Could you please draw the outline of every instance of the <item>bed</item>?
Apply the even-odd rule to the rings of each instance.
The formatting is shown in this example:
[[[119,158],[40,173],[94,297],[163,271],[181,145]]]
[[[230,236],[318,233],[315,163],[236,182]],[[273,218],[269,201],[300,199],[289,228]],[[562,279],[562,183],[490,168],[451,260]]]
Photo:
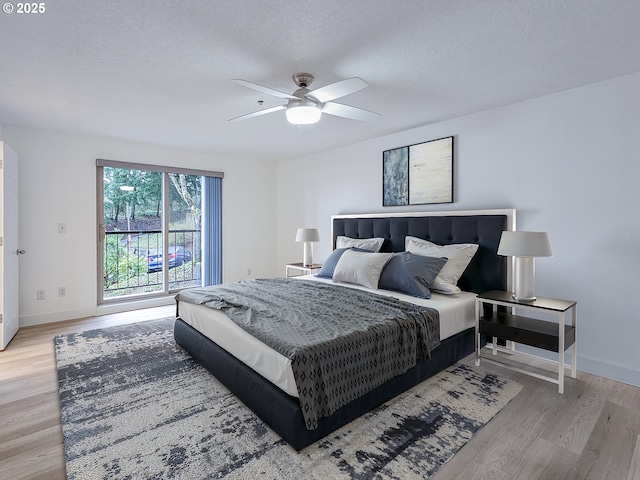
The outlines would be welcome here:
[[[206,368],[295,450],[300,450],[433,375],[473,352],[475,343],[473,325],[475,294],[494,289],[506,289],[510,278],[510,269],[506,258],[496,254],[502,231],[515,229],[515,210],[501,210],[397,214],[337,215],[332,217],[332,240],[335,247],[338,236],[356,239],[384,238],[380,252],[401,252],[405,250],[405,237],[414,237],[442,245],[470,243],[479,245],[477,251],[457,283],[462,293],[454,295],[434,295],[430,301],[440,313],[440,318],[439,345],[430,352],[430,358],[421,360],[403,373],[396,375],[313,423],[312,429],[302,410],[291,369],[287,370],[287,359],[260,347],[260,342],[224,318],[224,314],[201,305],[178,301],[178,315],[174,330],[175,339],[192,357]],[[309,277],[294,281],[323,284],[332,281]],[[378,292],[405,301],[397,292]],[[209,338],[216,334],[217,343]]]

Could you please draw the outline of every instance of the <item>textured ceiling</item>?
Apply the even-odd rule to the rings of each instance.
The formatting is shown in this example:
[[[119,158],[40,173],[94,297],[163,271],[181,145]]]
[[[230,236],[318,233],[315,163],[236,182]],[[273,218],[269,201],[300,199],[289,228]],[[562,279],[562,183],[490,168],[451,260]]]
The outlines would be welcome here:
[[[640,1],[636,0],[409,0],[392,2],[388,0],[223,0],[109,0],[62,0],[46,2],[45,14],[0,13],[0,123],[89,133],[213,152],[226,157],[272,160],[292,158],[619,76],[640,71]],[[289,93],[296,90],[290,75],[304,70],[317,76],[311,89],[354,76],[362,77],[370,86],[337,101],[377,112],[383,117],[375,122],[360,122],[326,115],[306,132],[287,124],[283,111],[241,122],[227,123],[228,119],[263,108],[279,105],[285,102],[235,84],[230,80],[241,78]]]

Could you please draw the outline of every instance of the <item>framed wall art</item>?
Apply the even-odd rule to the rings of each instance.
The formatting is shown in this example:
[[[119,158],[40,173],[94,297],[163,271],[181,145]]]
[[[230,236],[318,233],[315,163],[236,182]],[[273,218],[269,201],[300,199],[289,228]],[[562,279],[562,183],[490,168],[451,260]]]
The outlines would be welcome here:
[[[453,136],[443,138],[422,143],[383,151],[383,206],[393,206],[423,204],[448,203],[453,203]]]

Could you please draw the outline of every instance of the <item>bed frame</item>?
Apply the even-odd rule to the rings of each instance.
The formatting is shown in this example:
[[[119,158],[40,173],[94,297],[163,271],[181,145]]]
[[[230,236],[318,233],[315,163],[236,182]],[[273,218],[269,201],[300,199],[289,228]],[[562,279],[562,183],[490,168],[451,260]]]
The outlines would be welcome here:
[[[291,446],[296,450],[300,450],[444,369],[473,352],[475,348],[474,332],[471,328],[445,340],[432,353],[432,359],[423,360],[404,374],[388,381],[362,397],[341,408],[329,417],[319,419],[317,429],[307,431],[298,399],[287,394],[177,317],[174,329],[175,340]],[[515,209],[496,210],[390,214],[338,215],[332,217],[332,241],[340,234],[355,238],[384,237],[385,241],[381,251],[390,252],[404,251],[404,238],[408,235],[418,237],[440,244],[465,243],[478,243],[479,249],[458,283],[462,290],[480,293],[495,289],[505,290],[511,281],[511,267],[506,258],[496,254],[502,231],[515,229]]]

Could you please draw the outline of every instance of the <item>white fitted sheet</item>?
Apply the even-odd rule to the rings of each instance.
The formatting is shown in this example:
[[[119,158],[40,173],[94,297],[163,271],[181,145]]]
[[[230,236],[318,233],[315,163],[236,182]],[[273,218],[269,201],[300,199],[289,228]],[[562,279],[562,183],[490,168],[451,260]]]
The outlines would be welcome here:
[[[201,305],[196,305],[185,302],[179,302],[179,314],[181,319],[291,396],[298,397],[290,360],[248,333],[238,326],[220,311]],[[376,293],[395,297],[401,300],[434,308],[440,313],[440,339],[443,340],[473,326],[475,322],[475,300],[476,294],[467,292],[451,295],[433,294],[431,299],[421,299],[398,293],[384,290],[377,290]],[[363,287],[351,284],[335,283],[328,279],[321,279],[310,275],[295,278],[336,284],[346,287],[371,291]]]

